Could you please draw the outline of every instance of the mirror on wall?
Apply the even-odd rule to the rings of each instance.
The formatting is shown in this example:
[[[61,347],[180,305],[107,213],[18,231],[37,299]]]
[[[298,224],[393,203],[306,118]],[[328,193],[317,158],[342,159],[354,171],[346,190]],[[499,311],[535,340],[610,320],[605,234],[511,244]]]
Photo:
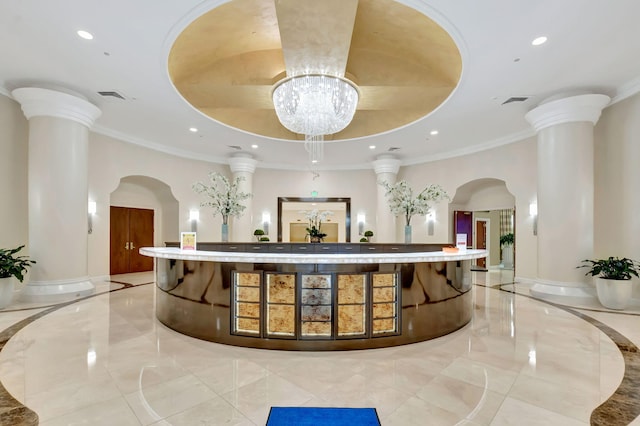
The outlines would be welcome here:
[[[323,242],[350,242],[350,198],[311,198],[289,197],[278,197],[278,242],[308,242],[306,229],[309,225],[304,213],[316,209],[320,211],[330,211],[331,213],[321,227],[322,232],[327,234]]]

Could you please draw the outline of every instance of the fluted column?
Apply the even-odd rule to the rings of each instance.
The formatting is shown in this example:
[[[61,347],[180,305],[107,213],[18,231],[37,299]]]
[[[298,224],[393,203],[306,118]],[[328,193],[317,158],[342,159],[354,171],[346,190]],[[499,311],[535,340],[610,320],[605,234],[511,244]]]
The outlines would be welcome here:
[[[537,243],[538,264],[536,284],[531,288],[531,293],[539,297],[552,296],[593,297],[590,281],[584,275],[584,270],[576,269],[583,259],[593,257],[594,227],[594,199],[593,128],[610,99],[606,95],[588,94],[553,100],[542,104],[528,113],[526,117],[538,133],[538,165],[537,176],[538,194]]]
[[[384,187],[379,184],[379,182],[385,181],[392,185],[396,182],[396,178],[400,165],[400,160],[397,159],[390,155],[381,155],[372,163],[376,174],[377,190],[376,229],[376,242],[383,243],[393,243],[397,241],[396,234],[395,217],[391,212],[385,196],[386,191]]]
[[[243,177],[239,185],[239,192],[253,193],[253,175],[256,169],[257,161],[248,154],[243,153],[232,156],[229,160],[229,165],[234,179],[238,177]],[[231,218],[230,241],[239,242],[245,242],[252,241],[253,236],[252,217],[253,219],[252,197],[243,202],[246,207],[243,214],[240,218]]]
[[[29,226],[29,255],[37,262],[31,270],[28,283],[22,290],[21,299],[28,301],[46,301],[69,297],[75,297],[93,293],[94,287],[88,276],[87,250],[88,226],[87,208],[88,204],[88,136],[90,128],[101,113],[100,109],[82,98],[57,91],[38,88],[21,88],[13,91],[12,95],[21,105],[23,111],[29,122],[28,174]]]

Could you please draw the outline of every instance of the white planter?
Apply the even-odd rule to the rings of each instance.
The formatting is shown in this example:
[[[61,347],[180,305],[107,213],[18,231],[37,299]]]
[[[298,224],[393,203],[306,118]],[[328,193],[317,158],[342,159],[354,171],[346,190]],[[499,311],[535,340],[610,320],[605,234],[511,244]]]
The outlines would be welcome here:
[[[601,304],[609,309],[622,310],[626,308],[632,296],[632,280],[613,280],[596,277],[595,280],[598,298]]]
[[[13,299],[15,291],[15,284],[18,280],[14,277],[7,278],[0,278],[0,310],[10,305]]]
[[[514,257],[513,245],[511,244],[505,244],[502,249],[502,262],[503,268],[508,269],[513,269],[514,265],[513,259]]]

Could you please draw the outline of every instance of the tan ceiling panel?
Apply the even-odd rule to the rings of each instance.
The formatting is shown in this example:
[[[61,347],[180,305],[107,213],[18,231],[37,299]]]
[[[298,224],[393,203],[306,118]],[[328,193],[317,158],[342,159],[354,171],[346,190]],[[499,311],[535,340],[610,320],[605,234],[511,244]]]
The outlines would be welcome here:
[[[181,91],[184,97],[189,99],[191,104],[198,109],[208,108],[267,109],[274,111],[270,94],[271,92],[271,86],[261,86],[257,85],[253,86],[246,85],[238,86],[221,85],[215,86],[207,84],[203,85],[183,85]]]
[[[287,76],[321,73],[343,77],[345,72],[347,62],[358,1],[354,0],[275,0],[276,8],[286,67]]]
[[[360,100],[353,121],[342,132],[324,136],[326,140],[352,139],[384,132],[406,125],[427,115],[445,101],[458,84],[462,68],[460,53],[451,37],[431,19],[411,8],[390,0],[233,0],[206,13],[191,23],[176,39],[168,59],[169,74],[176,88],[189,103],[213,119],[245,131],[273,138],[298,140],[304,137],[286,130],[278,121],[271,99],[272,86],[294,68],[304,67],[309,71],[342,69],[338,74],[353,80],[360,87]]]

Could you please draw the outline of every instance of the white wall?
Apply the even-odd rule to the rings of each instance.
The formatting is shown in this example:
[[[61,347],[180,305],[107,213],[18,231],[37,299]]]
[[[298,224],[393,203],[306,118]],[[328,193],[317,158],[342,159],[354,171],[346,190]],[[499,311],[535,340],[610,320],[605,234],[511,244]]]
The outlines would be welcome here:
[[[640,261],[640,95],[636,95],[609,107],[605,110],[596,126],[594,136],[595,153],[594,236],[594,254],[596,258],[615,256],[626,257]],[[640,297],[640,289],[636,284],[635,297]]]
[[[147,176],[168,185],[179,206],[177,217],[178,228],[172,236],[170,230],[162,230],[168,237],[176,237],[180,231],[190,231],[189,210],[196,208],[201,211],[198,229],[198,241],[220,241],[220,216],[213,218],[209,210],[198,206],[203,199],[192,190],[192,184],[198,181],[208,182],[208,173],[215,170],[231,177],[228,166],[180,158],[116,140],[103,135],[91,133],[89,140],[89,198],[97,202],[97,211],[93,224],[93,232],[89,237],[89,275],[94,276],[108,275],[109,267],[109,208],[111,201],[111,194],[120,184],[121,178],[129,176]]]
[[[28,244],[28,193],[27,166],[28,144],[28,123],[17,103],[7,97],[0,95],[0,248],[12,248]],[[19,253],[25,256],[28,252],[28,247]]]
[[[376,179],[373,170],[320,172],[317,178],[310,172],[287,171],[257,168],[254,176],[253,219],[253,224],[262,224],[262,211],[268,211],[271,217],[270,234],[271,241],[276,241],[277,231],[277,197],[296,197],[309,198],[313,190],[318,191],[318,197],[351,198],[351,242],[359,241],[358,229],[356,219],[358,213],[364,213],[366,217],[365,229],[370,229],[376,233],[375,226],[376,202],[375,198],[376,190]]]
[[[640,259],[640,168],[640,94],[605,109],[595,129],[595,252],[597,256],[620,255]],[[214,170],[232,176],[227,166],[180,158],[91,133],[90,144],[89,197],[97,202],[98,211],[94,223],[94,232],[89,238],[89,273],[94,276],[108,274],[109,228],[108,208],[111,194],[118,186],[122,177],[136,175],[152,177],[168,184],[179,204],[178,221],[179,231],[191,230],[188,215],[191,208],[199,208],[200,197],[191,190],[191,185],[198,180],[206,181],[208,172]],[[536,238],[532,233],[533,220],[528,214],[529,203],[536,201],[536,137],[475,154],[402,168],[398,177],[417,187],[438,182],[453,196],[459,186],[476,179],[493,178],[504,180],[516,200],[517,277],[532,278],[536,276]],[[309,197],[314,189],[323,197],[350,197],[352,202],[351,241],[358,241],[356,218],[358,212],[366,214],[365,228],[375,231],[376,181],[373,170],[322,172],[315,180],[312,173],[257,168],[254,176],[253,223],[260,227],[263,210],[271,214],[271,235],[276,235],[277,196]],[[0,247],[26,243],[28,239],[27,206],[27,162],[28,124],[17,103],[0,95],[0,192],[3,201],[0,205]],[[413,218],[414,242],[451,242],[447,203],[436,206],[437,219],[433,236],[427,235],[427,225],[423,219]],[[206,209],[200,208],[201,218],[198,228],[198,241],[211,241],[219,239],[221,218],[213,218]],[[402,229],[398,229],[398,241],[402,240]]]
[[[595,129],[595,218],[596,225],[595,236],[595,255],[599,257],[610,256],[624,256],[640,260],[640,95],[636,95],[605,109]]]
[[[533,219],[528,215],[529,204],[536,200],[537,151],[536,138],[532,137],[522,141],[497,148],[455,158],[401,168],[398,179],[406,179],[413,188],[420,188],[432,183],[441,184],[452,198],[457,188],[467,183],[478,179],[493,178],[504,181],[509,192],[515,196],[516,222],[515,231],[517,243],[516,262],[516,276],[523,278],[535,279],[536,275],[537,260],[536,239],[532,232]],[[448,213],[448,204],[444,202],[437,205],[437,219],[433,236],[428,236],[426,222],[422,219],[412,219],[414,242],[446,242],[453,243],[450,223],[452,219]],[[496,205],[489,208],[501,208]],[[480,207],[479,202],[473,205]]]

